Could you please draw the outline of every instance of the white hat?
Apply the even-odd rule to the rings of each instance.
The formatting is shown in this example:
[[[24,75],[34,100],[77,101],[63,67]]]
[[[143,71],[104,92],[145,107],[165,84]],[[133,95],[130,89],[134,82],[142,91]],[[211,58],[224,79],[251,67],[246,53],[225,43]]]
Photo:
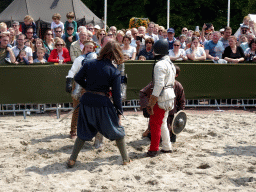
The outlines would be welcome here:
[[[100,29],[101,29],[99,25],[95,25],[94,28],[99,30]]]
[[[126,33],[126,35],[131,36],[131,31],[129,29]]]

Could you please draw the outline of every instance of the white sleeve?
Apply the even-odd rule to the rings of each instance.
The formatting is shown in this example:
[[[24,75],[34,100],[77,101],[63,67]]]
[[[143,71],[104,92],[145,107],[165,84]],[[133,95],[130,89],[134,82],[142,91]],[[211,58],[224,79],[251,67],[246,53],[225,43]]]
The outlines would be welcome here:
[[[159,97],[160,94],[162,90],[165,85],[165,79],[167,68],[165,64],[161,61],[157,63],[154,68],[154,88],[152,94],[153,95],[157,97]]]
[[[25,50],[27,54],[27,56],[33,56],[33,53],[31,48],[30,47],[26,47],[26,50]]]
[[[85,57],[80,56],[78,57],[74,60],[74,61],[72,66],[68,73],[69,74],[65,77],[68,78],[66,77],[74,78],[74,76],[78,73],[82,66],[82,62],[84,58]]]

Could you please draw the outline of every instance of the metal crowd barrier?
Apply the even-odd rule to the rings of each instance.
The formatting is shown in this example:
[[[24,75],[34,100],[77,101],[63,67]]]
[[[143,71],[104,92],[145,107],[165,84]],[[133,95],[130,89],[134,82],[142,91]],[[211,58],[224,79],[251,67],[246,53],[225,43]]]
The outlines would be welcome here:
[[[47,112],[48,111],[54,111],[56,112],[57,120],[58,118],[59,120],[61,111],[69,111],[73,109],[73,107],[72,103],[58,103],[54,104],[0,104],[0,113],[2,113],[2,115],[6,115],[12,113],[15,117],[17,112],[18,113],[23,113],[24,119],[26,119],[26,116],[31,114],[32,113],[38,113],[38,114]],[[247,106],[248,107],[256,107],[256,99],[194,99],[192,100],[186,100],[186,107],[215,107],[219,110],[223,107],[243,107],[245,111]],[[140,105],[139,100],[128,100],[123,102],[123,108],[126,109],[132,109],[136,111],[140,108]]]

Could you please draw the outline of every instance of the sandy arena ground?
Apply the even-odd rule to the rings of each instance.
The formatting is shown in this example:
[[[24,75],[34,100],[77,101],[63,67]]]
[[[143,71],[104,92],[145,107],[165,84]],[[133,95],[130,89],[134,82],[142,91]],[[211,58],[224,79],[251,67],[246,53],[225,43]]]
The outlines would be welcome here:
[[[155,158],[144,157],[150,145],[150,140],[141,136],[147,125],[147,120],[143,117],[141,112],[126,112],[126,119],[122,118],[122,123],[126,130],[126,137],[127,149],[132,160],[130,164],[126,166],[121,165],[122,161],[115,143],[104,139],[104,147],[100,149],[95,149],[92,141],[86,142],[79,156],[75,167],[71,169],[66,169],[66,162],[71,153],[74,141],[69,138],[70,124],[70,117],[62,122],[57,119],[55,113],[33,114],[24,120],[22,115],[14,117],[10,115],[0,116],[0,192],[49,191],[57,192],[70,191],[88,192],[93,191],[111,191],[118,192],[137,191],[141,192],[152,191],[235,191],[256,191],[256,114],[255,110],[244,111],[240,108],[235,110],[226,110],[222,112],[218,112],[213,109],[187,110],[188,118],[186,129],[177,137],[177,141],[173,146],[174,153],[170,154],[161,154]]]

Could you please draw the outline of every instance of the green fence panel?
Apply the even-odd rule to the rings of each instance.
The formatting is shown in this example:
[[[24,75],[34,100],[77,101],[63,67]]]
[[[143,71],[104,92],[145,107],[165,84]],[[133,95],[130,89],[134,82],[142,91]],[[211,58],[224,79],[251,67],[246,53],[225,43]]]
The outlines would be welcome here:
[[[194,63],[190,62],[182,63],[176,63],[181,69],[181,73],[177,80],[181,82],[185,91],[186,99],[204,99],[202,98],[223,99],[256,98],[256,64],[215,64],[207,62],[203,63]],[[70,94],[65,92],[65,78],[72,64],[60,65],[45,64],[43,65],[4,65],[0,66],[0,104],[21,103],[59,103],[72,102]],[[125,69],[128,76],[127,95],[128,100],[139,98],[139,90],[148,84],[152,78],[153,61],[148,61],[144,62],[138,61],[130,61],[125,64]]]

